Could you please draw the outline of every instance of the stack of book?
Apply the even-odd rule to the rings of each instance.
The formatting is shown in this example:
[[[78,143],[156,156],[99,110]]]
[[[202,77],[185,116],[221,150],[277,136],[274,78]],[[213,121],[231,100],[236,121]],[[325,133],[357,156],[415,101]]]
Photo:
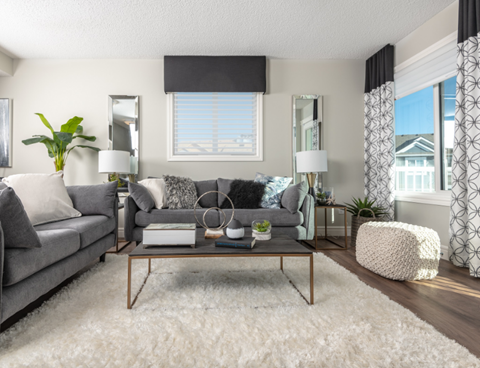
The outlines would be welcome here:
[[[254,247],[256,238],[250,237],[245,237],[241,239],[234,239],[236,240],[231,239],[226,236],[221,236],[221,237],[215,240],[215,246],[218,247],[238,248],[243,249],[251,249]]]
[[[156,246],[184,246],[188,245],[195,249],[195,243],[196,225],[193,223],[177,223],[173,224],[149,224],[143,231],[143,244],[144,248]]]

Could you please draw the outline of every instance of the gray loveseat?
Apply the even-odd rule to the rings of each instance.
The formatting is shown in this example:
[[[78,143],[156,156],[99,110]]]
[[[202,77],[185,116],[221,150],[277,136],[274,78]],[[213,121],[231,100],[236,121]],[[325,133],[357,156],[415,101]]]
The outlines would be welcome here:
[[[260,208],[256,209],[235,209],[235,219],[239,220],[248,232],[251,228],[252,220],[267,219],[272,225],[272,234],[287,235],[297,240],[312,240],[314,235],[314,198],[307,194],[303,202],[299,204],[297,212],[292,213],[285,208],[275,209]],[[127,241],[141,242],[143,238],[143,229],[151,223],[196,223],[193,209],[154,209],[149,212],[141,211],[131,196],[125,198],[124,219],[124,236]],[[197,197],[209,191],[219,191],[223,193],[228,193],[232,180],[219,178],[214,180],[196,181]],[[197,216],[200,222],[206,210],[212,207],[221,207],[225,197],[216,193],[210,193],[201,198],[200,203],[201,209],[197,209]],[[223,220],[223,214],[217,210],[210,210],[206,216],[206,222],[208,226],[213,227],[219,226]],[[232,209],[223,209],[229,222],[232,213]],[[197,223],[197,228],[202,227]]]
[[[34,226],[42,247],[29,249],[14,248],[4,249],[3,231],[0,223],[0,324],[36,300],[91,263],[97,258],[104,262],[106,251],[115,245],[117,240],[118,216],[118,199],[116,191],[116,182],[107,184],[88,186],[68,186],[67,190],[75,208],[82,213],[81,217]],[[4,184],[0,183],[0,189]]]

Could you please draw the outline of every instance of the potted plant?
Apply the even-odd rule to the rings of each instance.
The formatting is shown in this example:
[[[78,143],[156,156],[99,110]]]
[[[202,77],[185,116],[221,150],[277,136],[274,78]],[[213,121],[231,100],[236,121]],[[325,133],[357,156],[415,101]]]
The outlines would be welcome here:
[[[318,205],[325,205],[326,203],[326,193],[324,192],[319,192],[315,195],[317,196],[317,201]]]
[[[376,200],[370,201],[366,196],[363,201],[361,198],[352,198],[353,204],[346,204],[347,211],[352,214],[351,241],[351,246],[356,246],[356,239],[360,226],[365,223],[371,221],[382,221],[381,217],[386,214],[385,209],[378,206],[374,206]]]
[[[60,131],[54,131],[54,130],[43,114],[37,113],[44,125],[53,133],[51,138],[44,135],[33,135],[33,137],[22,141],[25,145],[29,145],[39,143],[43,143],[47,148],[49,157],[53,158],[56,171],[63,170],[66,164],[69,155],[72,150],[78,147],[81,148],[88,148],[98,152],[99,148],[87,145],[76,145],[68,147],[73,140],[78,138],[93,142],[96,140],[96,136],[89,136],[83,135],[83,127],[80,125],[83,119],[83,118],[75,116],[62,125]]]
[[[260,241],[266,240],[270,240],[271,238],[271,225],[269,221],[267,220],[254,220],[252,223],[252,231],[253,237]]]

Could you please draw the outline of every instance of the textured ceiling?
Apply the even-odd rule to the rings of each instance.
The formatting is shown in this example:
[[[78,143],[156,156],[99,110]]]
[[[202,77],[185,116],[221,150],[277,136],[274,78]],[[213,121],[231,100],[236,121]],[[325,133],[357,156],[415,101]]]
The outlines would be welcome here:
[[[0,0],[0,49],[15,58],[161,58],[165,55],[265,55],[271,58],[306,59],[365,59],[388,43],[395,43],[453,2],[452,0],[178,0]]]

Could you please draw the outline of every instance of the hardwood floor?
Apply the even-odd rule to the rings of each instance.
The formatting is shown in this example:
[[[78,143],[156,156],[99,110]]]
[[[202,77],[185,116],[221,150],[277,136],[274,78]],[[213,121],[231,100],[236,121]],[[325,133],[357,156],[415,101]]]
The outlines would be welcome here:
[[[342,250],[319,250],[324,254],[359,277],[365,283],[379,290],[393,300],[414,313],[420,318],[433,326],[440,332],[464,346],[480,359],[480,280],[469,276],[468,269],[459,268],[444,260],[440,261],[439,275],[433,280],[427,281],[403,282],[388,280],[365,269],[356,262],[355,248],[350,248],[346,251]],[[0,329],[3,331],[25,316],[36,308],[67,284],[94,265],[95,263],[86,268],[3,323]],[[121,254],[129,254],[135,247],[135,243],[130,243],[118,253]],[[319,241],[319,247],[332,247],[331,243],[324,241]],[[335,239],[342,245],[345,238],[339,237]],[[118,247],[121,248],[126,244],[121,242]]]
[[[358,276],[361,281],[379,290],[391,299],[411,311],[423,320],[432,325],[440,332],[464,346],[480,359],[480,279],[471,277],[467,269],[457,267],[445,260],[440,260],[439,274],[432,280],[404,282],[389,280],[375,274],[364,268],[357,263],[355,253],[355,248],[350,248],[346,251],[338,250],[325,250],[321,252],[339,264]],[[318,246],[331,247],[329,242],[321,241]],[[344,238],[338,236],[337,240],[342,244]]]

